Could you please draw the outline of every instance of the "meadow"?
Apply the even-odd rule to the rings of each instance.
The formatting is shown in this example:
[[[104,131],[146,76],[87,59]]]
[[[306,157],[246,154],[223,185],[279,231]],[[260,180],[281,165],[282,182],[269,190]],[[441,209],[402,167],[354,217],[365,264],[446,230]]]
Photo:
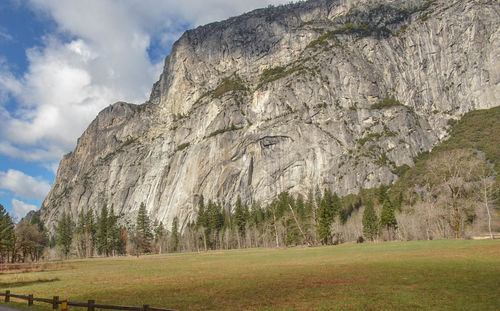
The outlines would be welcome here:
[[[74,301],[85,302],[89,299],[95,299],[97,303],[128,305],[148,305],[183,310],[494,310],[500,308],[500,240],[439,240],[435,241],[424,241],[348,244],[324,247],[276,249],[255,249],[143,256],[139,258],[133,257],[101,258],[82,260],[70,260],[40,269],[3,272],[0,276],[0,291],[7,289],[16,294],[32,294],[36,297],[50,298],[55,295]],[[50,310],[52,306],[37,302],[33,309]],[[23,302],[10,305],[26,307],[27,303]],[[85,310],[73,306],[70,310]]]

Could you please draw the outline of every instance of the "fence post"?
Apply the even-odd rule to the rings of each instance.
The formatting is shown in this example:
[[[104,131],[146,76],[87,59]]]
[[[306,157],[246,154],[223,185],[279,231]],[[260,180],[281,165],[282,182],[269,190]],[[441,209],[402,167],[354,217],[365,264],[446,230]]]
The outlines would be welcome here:
[[[88,300],[88,311],[94,311],[94,308],[95,300]]]
[[[143,305],[143,311],[148,311],[149,305]]]
[[[68,311],[68,304],[67,299],[66,299],[62,301],[61,306],[61,310],[64,311]]]
[[[5,297],[5,302],[10,302],[10,290],[6,290]]]
[[[29,294],[28,297],[28,306],[32,306],[33,304],[33,294]]]
[[[58,309],[58,306],[59,296],[53,296],[53,309],[56,310]]]

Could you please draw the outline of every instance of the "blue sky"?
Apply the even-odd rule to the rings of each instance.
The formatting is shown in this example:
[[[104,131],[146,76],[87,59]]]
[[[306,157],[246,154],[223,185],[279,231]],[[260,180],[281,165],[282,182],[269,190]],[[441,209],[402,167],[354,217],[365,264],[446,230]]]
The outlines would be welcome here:
[[[181,3],[171,0],[90,0],[86,1],[70,0],[1,0],[0,5],[0,203],[18,220],[30,210],[39,208],[53,181],[62,155],[73,150],[76,145],[76,141],[100,110],[119,100],[139,104],[147,100],[152,85],[159,77],[164,59],[171,49],[172,44],[187,29],[240,14],[256,8],[288,2],[279,0],[189,0]]]

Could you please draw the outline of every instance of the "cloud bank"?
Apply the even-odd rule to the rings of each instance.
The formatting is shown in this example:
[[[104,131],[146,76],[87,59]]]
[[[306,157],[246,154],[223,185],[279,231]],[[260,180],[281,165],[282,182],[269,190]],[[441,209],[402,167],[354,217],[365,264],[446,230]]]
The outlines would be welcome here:
[[[21,197],[25,199],[42,201],[50,190],[50,185],[45,181],[39,178],[35,178],[16,170],[11,169],[6,172],[0,172],[0,189],[7,190],[11,192],[17,197]]]

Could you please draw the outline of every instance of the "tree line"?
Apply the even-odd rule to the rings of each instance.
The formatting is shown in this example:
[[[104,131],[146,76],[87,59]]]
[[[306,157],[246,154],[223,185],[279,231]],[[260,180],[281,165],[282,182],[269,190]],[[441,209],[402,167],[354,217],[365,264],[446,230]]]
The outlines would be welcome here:
[[[79,213],[76,224],[73,222],[69,214],[63,213],[60,218],[56,227],[56,245],[58,245],[60,253],[66,258],[70,256],[84,258],[98,256],[114,256],[131,254],[137,256],[148,253],[162,253],[171,249],[177,251],[177,246],[174,242],[166,246],[165,241],[167,231],[163,224],[156,221],[152,223],[143,202],[139,208],[135,225],[128,226],[121,221],[123,215],[116,215],[114,211],[113,207],[109,208],[105,204],[98,215],[91,210]],[[172,227],[173,232],[178,232],[178,222],[175,218]]]

